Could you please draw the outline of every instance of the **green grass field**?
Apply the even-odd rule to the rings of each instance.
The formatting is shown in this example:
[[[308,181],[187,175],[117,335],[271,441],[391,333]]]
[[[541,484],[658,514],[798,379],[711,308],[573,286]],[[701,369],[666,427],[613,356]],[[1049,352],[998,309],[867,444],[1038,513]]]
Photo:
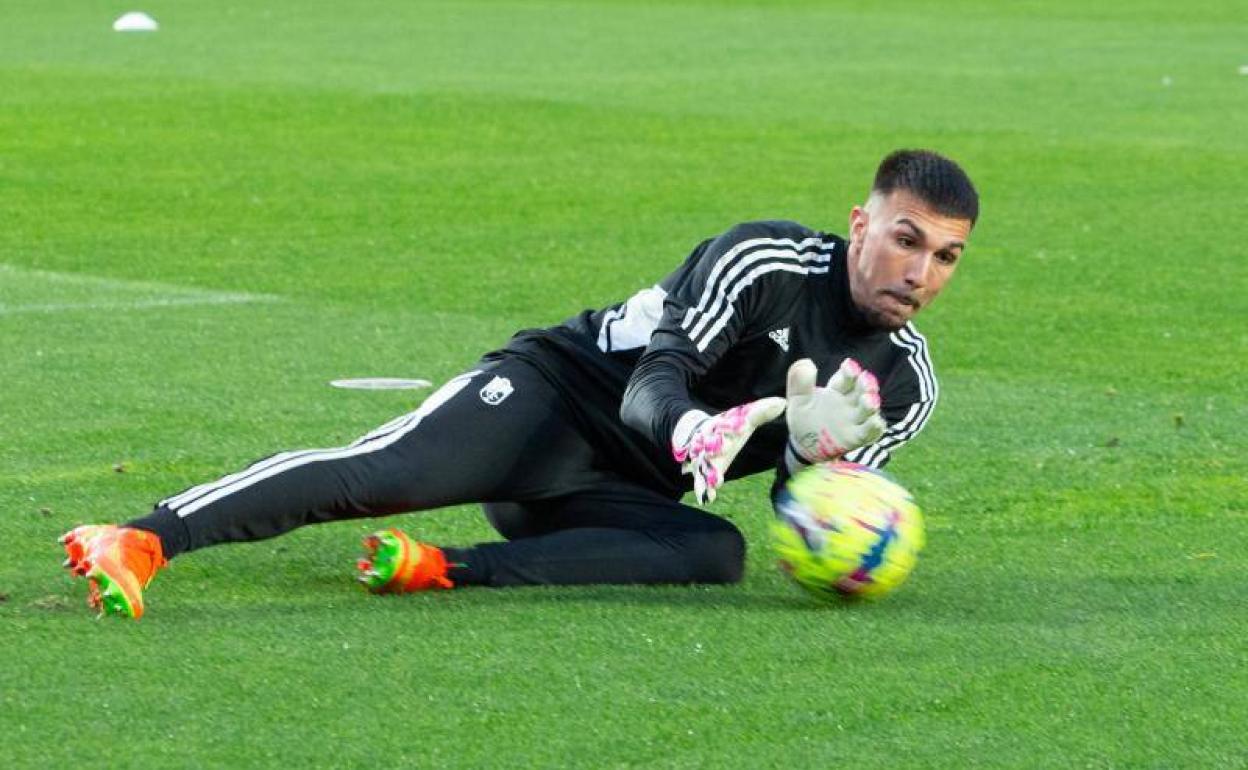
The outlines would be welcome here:
[[[0,9],[0,545],[0,767],[106,766],[813,767],[1248,767],[1248,384],[1248,245],[1248,75],[1248,19],[1230,2],[896,2],[879,9],[847,2],[166,2],[143,5],[164,27],[153,36],[110,31],[123,5],[63,0],[7,0]],[[898,146],[932,146],[962,161],[981,189],[984,214],[956,280],[919,324],[931,340],[944,398],[928,430],[889,467],[916,493],[929,519],[929,546],[905,590],[877,605],[818,607],[785,582],[767,553],[765,477],[727,487],[714,509],[741,525],[751,542],[748,577],[739,587],[476,590],[384,599],[365,595],[350,579],[367,521],[308,528],[281,539],[190,554],[157,578],[142,622],[94,621],[82,585],[62,573],[55,537],[75,524],[141,515],[160,497],[284,448],[339,445],[417,404],[423,394],[335,391],[325,383],[341,376],[451,377],[517,330],[621,299],[665,274],[700,240],[746,218],[790,218],[840,233],[881,155]],[[493,537],[473,508],[393,519],[431,541],[460,544]]]

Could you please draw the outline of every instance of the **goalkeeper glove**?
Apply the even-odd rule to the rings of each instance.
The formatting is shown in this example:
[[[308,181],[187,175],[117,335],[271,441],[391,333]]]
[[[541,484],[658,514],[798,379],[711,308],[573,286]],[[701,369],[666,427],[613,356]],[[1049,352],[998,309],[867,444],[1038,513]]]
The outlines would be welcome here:
[[[790,472],[797,469],[795,463],[810,464],[838,459],[846,453],[876,441],[885,431],[886,425],[879,412],[881,402],[876,377],[852,359],[846,359],[822,389],[816,386],[817,368],[810,359],[801,359],[790,366],[787,378],[787,422],[790,438],[786,458]]]
[[[723,483],[728,467],[756,429],[779,416],[785,410],[785,398],[769,397],[744,404],[712,416],[700,410],[691,410],[680,418],[673,433],[672,450],[674,458],[682,464],[682,473],[693,475],[695,496],[699,503],[714,502],[717,488]]]

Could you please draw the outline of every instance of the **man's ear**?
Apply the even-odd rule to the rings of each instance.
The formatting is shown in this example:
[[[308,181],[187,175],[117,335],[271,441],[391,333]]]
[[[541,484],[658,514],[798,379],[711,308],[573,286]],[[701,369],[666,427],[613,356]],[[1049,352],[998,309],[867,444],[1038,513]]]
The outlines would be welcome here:
[[[865,235],[866,230],[869,220],[869,215],[865,207],[861,206],[854,206],[851,210],[849,217],[849,235],[851,242],[860,243]]]

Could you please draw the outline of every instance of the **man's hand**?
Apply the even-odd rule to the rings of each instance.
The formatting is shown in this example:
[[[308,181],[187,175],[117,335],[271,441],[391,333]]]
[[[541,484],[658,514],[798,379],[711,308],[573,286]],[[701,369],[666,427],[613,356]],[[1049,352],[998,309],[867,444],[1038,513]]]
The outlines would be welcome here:
[[[810,359],[801,359],[790,366],[787,378],[787,421],[790,438],[789,448],[801,462],[808,464],[838,459],[848,452],[876,441],[885,432],[886,424],[879,414],[880,400],[878,383],[875,377],[852,359],[846,359],[824,388],[816,387],[817,368]]]
[[[712,416],[698,410],[687,412],[678,422],[672,438],[673,457],[682,464],[682,473],[693,474],[695,495],[699,503],[714,502],[717,488],[723,483],[728,467],[755,430],[762,425],[778,417],[785,409],[785,398],[771,397],[744,404]]]

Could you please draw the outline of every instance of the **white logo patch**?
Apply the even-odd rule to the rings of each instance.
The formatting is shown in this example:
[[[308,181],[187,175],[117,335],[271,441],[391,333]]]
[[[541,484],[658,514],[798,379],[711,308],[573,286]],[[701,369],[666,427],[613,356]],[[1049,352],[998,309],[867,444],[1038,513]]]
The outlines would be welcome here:
[[[789,326],[783,328],[774,330],[770,332],[768,336],[785,352],[789,352]]]
[[[496,376],[480,390],[480,398],[487,404],[494,406],[498,405],[514,392],[514,388],[509,379],[501,376]]]

